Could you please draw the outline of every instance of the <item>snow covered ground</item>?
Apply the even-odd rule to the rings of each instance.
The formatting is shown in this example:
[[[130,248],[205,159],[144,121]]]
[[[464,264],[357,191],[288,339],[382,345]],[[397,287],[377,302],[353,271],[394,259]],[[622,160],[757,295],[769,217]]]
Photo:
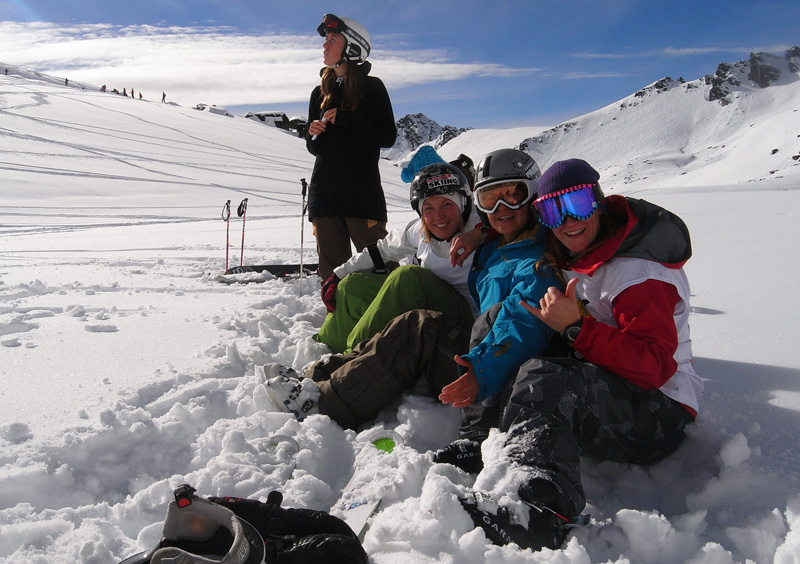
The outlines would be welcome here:
[[[224,202],[231,199],[230,264],[238,264],[245,229],[245,264],[299,262],[301,249],[300,178],[309,178],[312,160],[300,139],[252,121],[52,84],[14,71],[0,82],[0,562],[101,564],[116,561],[155,544],[173,487],[188,481],[202,494],[265,498],[273,488],[284,492],[286,506],[337,511],[355,465],[361,494],[379,493],[384,500],[364,543],[374,563],[493,562],[800,563],[800,365],[794,301],[799,289],[800,167],[789,156],[800,153],[797,81],[755,94],[728,111],[748,118],[733,131],[715,123],[709,103],[686,92],[681,111],[703,116],[704,138],[657,116],[668,97],[631,109],[629,125],[604,144],[616,108],[587,116],[573,132],[535,146],[534,154],[543,168],[560,158],[583,157],[599,168],[606,191],[649,199],[681,215],[693,232],[694,256],[686,268],[693,288],[692,327],[696,368],[707,385],[700,414],[684,446],[670,459],[646,468],[584,459],[583,473],[592,524],[573,533],[563,551],[538,553],[491,545],[458,505],[455,493],[476,479],[448,466],[431,464],[430,452],[456,438],[457,411],[412,394],[370,426],[397,429],[409,440],[390,454],[380,452],[320,415],[300,423],[274,409],[254,374],[254,365],[277,361],[299,368],[329,352],[311,338],[325,317],[317,277],[227,286],[213,280],[225,267],[226,223],[219,217]],[[440,149],[446,159],[465,151],[477,161],[492,149],[517,145],[540,130],[470,131]],[[393,228],[413,217],[398,167],[381,163]],[[275,433],[292,436],[301,448],[295,459],[268,444]],[[304,261],[316,260],[310,225],[304,225]],[[234,211],[243,197],[249,201],[245,225]],[[776,172],[744,178],[758,164]],[[765,164],[779,148],[780,165]],[[485,446],[487,457],[498,442],[491,438]]]

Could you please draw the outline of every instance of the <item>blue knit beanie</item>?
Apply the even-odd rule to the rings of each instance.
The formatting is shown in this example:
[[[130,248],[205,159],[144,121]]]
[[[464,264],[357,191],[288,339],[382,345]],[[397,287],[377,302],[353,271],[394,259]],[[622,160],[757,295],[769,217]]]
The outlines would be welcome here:
[[[584,184],[597,184],[600,174],[585,161],[580,159],[570,159],[556,162],[547,169],[539,180],[538,187],[538,197],[541,198],[548,194],[565,190],[572,187]]]
[[[446,163],[446,161],[440,157],[433,147],[429,145],[423,145],[418,150],[407,165],[402,169],[401,178],[404,182],[408,183],[412,182],[417,173],[423,168],[431,164],[442,163]]]

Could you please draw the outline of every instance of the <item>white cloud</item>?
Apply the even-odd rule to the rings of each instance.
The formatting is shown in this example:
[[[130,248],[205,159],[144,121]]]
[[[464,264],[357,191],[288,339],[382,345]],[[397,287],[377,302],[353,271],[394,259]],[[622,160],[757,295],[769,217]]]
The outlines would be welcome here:
[[[104,24],[87,24],[64,26],[48,23],[0,22],[0,51],[7,63],[99,86],[105,83],[109,89],[133,88],[150,99],[159,99],[162,91],[167,92],[169,99],[187,105],[203,102],[231,106],[285,102],[306,102],[311,89],[319,82],[318,73],[321,66],[321,40],[318,36],[279,34],[247,35],[225,27],[193,27],[115,26]],[[377,75],[392,89],[438,81],[457,80],[475,76],[509,77],[533,73],[537,69],[515,69],[496,64],[454,63],[444,50],[399,50],[395,46],[389,51],[374,50],[371,57]]]
[[[753,52],[759,52],[780,53],[785,51],[791,47],[787,45],[775,45],[771,46],[757,46],[717,47],[667,47],[662,49],[622,53],[594,53],[580,52],[571,54],[573,57],[583,59],[608,60],[617,60],[640,59],[666,56],[691,56],[712,54],[716,53],[723,54],[747,54]]]
[[[787,51],[791,46],[787,45],[775,45],[771,46],[744,46],[729,48],[708,47],[702,48],[692,48],[688,47],[682,48],[677,48],[669,47],[662,50],[664,54],[675,56],[690,56],[699,54],[718,53],[748,53],[759,52],[778,53]]]

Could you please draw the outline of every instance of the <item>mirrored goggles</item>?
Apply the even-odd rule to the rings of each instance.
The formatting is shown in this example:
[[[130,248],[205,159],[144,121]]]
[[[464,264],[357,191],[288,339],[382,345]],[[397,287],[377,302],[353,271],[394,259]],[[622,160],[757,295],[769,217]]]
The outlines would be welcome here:
[[[551,229],[555,229],[561,225],[567,215],[579,220],[585,220],[592,216],[598,205],[594,192],[594,184],[583,184],[560,191],[548,194],[536,200],[532,204],[538,213],[538,222]]]
[[[325,14],[322,23],[318,26],[317,31],[321,37],[326,37],[327,33],[335,32],[336,33],[342,33],[347,27],[344,21],[340,18],[332,14]]]
[[[529,202],[533,195],[530,187],[530,183],[526,180],[516,180],[510,182],[506,181],[481,187],[475,190],[475,204],[478,209],[488,214],[494,214],[501,203],[510,209],[515,210],[521,208]]]

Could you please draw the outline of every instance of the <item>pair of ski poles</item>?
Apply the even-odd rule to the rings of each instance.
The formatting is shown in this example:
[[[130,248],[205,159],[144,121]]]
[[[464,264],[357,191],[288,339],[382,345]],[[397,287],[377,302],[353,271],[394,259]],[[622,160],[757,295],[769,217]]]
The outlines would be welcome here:
[[[301,278],[304,278],[304,264],[303,260],[305,215],[307,210],[306,198],[307,194],[307,188],[306,178],[301,178],[302,190],[301,215],[301,243],[299,273]],[[230,228],[230,220],[231,212],[230,208],[231,200],[227,200],[223,207],[222,214],[222,218],[226,223],[226,264],[225,271],[229,269]],[[243,259],[245,235],[245,228],[246,214],[248,198],[244,198],[240,204],[237,211],[239,217],[242,217],[242,243],[240,257],[240,266],[243,266]]]
[[[226,272],[229,267],[230,228],[230,220],[231,212],[230,208],[231,200],[227,200],[223,207],[222,214],[222,219],[226,221]],[[243,266],[243,258],[245,235],[245,223],[248,198],[244,198],[239,205],[237,212],[238,216],[242,218],[242,239],[240,257],[240,266]]]

